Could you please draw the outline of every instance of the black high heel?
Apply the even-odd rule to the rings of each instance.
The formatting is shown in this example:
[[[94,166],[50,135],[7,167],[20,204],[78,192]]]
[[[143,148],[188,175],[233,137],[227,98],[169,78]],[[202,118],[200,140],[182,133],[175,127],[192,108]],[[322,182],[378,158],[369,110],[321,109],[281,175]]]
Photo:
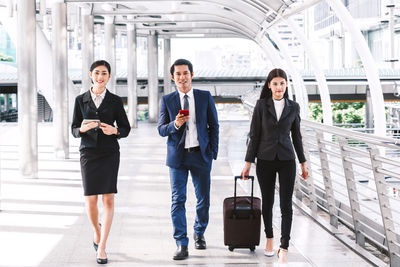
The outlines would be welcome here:
[[[106,257],[105,259],[97,258],[97,257],[96,255],[96,260],[98,264],[107,264],[108,262],[108,258]]]

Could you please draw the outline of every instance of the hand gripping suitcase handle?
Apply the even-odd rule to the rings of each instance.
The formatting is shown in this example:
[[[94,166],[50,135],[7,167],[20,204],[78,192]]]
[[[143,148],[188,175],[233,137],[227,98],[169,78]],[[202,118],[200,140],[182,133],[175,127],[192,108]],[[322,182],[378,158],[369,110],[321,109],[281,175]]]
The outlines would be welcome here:
[[[235,176],[234,178],[235,182],[234,191],[234,211],[236,211],[236,206],[237,190],[237,181],[238,179],[242,179],[242,176]],[[251,179],[252,183],[251,188],[251,210],[253,210],[253,198],[254,180],[254,176],[245,176],[246,178]]]

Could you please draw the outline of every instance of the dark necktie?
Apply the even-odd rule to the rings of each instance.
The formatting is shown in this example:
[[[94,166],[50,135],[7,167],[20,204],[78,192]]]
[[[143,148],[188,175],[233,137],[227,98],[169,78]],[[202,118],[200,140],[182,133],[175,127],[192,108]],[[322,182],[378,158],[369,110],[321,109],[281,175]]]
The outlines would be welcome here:
[[[186,138],[186,134],[188,131],[188,122],[186,122],[185,125],[185,130],[184,128],[182,136],[179,143],[180,144],[184,144]],[[186,93],[184,96],[184,102],[183,109],[185,110],[189,110],[189,107],[188,96]]]
[[[188,96],[186,93],[184,96],[184,108],[182,109],[188,110],[189,108]]]

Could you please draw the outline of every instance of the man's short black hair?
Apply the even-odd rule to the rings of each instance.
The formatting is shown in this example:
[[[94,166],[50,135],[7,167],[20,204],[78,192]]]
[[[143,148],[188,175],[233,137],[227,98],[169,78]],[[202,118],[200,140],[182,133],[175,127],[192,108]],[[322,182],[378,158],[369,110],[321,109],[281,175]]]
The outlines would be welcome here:
[[[177,60],[173,63],[173,64],[170,69],[170,72],[173,77],[174,73],[174,67],[176,66],[183,65],[187,65],[191,74],[193,73],[193,67],[192,63],[188,60],[184,59],[179,59]]]

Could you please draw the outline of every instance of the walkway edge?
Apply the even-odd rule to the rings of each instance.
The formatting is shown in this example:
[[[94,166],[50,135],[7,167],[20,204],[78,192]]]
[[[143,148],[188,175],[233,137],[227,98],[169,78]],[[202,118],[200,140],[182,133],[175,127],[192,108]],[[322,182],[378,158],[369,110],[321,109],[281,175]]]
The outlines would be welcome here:
[[[367,261],[375,266],[384,267],[390,266],[388,264],[376,257],[357,244],[352,240],[346,236],[346,235],[339,231],[324,220],[319,216],[313,213],[310,208],[303,203],[296,199],[293,202],[301,211],[307,215],[333,236],[340,241],[350,249]]]

